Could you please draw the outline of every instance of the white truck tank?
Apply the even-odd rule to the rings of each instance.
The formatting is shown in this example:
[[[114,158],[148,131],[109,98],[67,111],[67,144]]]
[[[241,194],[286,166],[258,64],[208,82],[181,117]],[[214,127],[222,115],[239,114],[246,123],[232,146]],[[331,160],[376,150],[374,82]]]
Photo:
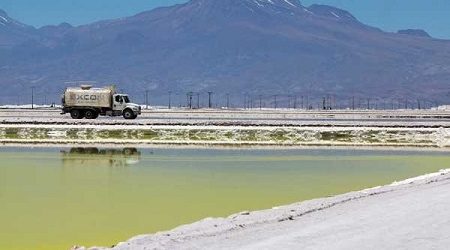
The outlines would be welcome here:
[[[73,87],[67,88],[64,94],[65,102],[65,106],[76,107],[89,107],[106,108],[112,106],[112,97],[115,93],[115,89],[113,87],[101,88],[93,88],[89,86],[82,86],[80,87]]]

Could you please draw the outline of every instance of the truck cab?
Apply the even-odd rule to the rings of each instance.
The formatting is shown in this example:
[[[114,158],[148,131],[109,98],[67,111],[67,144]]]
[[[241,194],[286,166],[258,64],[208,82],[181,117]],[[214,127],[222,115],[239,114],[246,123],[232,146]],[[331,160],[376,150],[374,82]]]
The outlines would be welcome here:
[[[132,103],[131,104],[130,99],[128,95],[124,94],[114,94],[113,97],[113,105],[112,109],[114,113],[119,113],[123,115],[125,119],[134,119],[139,115],[141,114],[141,108],[138,104]]]

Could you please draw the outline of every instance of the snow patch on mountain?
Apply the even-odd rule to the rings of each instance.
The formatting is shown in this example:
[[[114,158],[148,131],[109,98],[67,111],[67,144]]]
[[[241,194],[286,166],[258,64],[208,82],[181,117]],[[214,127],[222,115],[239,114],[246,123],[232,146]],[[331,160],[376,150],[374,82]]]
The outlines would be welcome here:
[[[337,18],[340,18],[340,16],[335,13],[332,11],[331,10],[331,14]]]
[[[23,28],[30,27],[28,26],[23,24],[9,17],[7,13],[4,11],[0,9],[0,25],[5,26],[14,26]]]
[[[8,16],[6,12],[1,9],[0,10],[0,25],[5,25],[10,22]]]
[[[254,0],[252,1],[260,7],[264,7],[270,5],[277,6],[275,7],[280,7],[297,8],[302,6],[298,0]]]
[[[0,15],[0,25],[6,26],[6,24],[10,22],[8,19],[9,18],[3,17],[5,16]]]
[[[357,22],[357,19],[347,11],[334,7],[326,5],[322,5],[314,4],[307,8],[309,12],[313,13],[314,15],[328,18],[337,19],[341,21]]]

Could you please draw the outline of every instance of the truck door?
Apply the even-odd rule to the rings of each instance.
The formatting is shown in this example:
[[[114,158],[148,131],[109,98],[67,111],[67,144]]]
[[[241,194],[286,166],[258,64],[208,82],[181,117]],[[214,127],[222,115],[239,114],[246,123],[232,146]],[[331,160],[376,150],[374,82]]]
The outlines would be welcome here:
[[[126,106],[125,100],[124,99],[122,95],[114,95],[113,98],[113,110],[116,111],[122,111]]]

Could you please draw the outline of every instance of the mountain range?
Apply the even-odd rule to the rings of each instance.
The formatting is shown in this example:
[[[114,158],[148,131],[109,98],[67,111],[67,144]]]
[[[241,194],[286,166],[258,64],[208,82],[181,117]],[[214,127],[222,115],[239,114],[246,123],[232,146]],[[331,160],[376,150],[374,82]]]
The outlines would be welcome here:
[[[165,104],[169,91],[180,98],[188,92],[214,92],[217,97],[228,94],[237,100],[244,96],[263,96],[269,103],[272,96],[307,96],[318,103],[324,96],[331,95],[345,104],[354,96],[360,99],[399,101],[407,99],[439,104],[450,101],[450,41],[431,38],[425,31],[412,29],[391,33],[363,24],[349,12],[331,6],[319,5],[304,6],[297,0],[192,0],[186,3],[147,11],[130,17],[102,21],[76,27],[66,23],[55,26],[46,26],[38,29],[15,20],[0,9],[0,82],[2,89],[0,102],[12,102],[22,95],[27,96],[33,86],[36,93],[56,99],[66,86],[74,85],[81,81],[95,81],[97,85],[115,84],[122,90],[142,101],[144,92],[148,89],[153,104]]]

